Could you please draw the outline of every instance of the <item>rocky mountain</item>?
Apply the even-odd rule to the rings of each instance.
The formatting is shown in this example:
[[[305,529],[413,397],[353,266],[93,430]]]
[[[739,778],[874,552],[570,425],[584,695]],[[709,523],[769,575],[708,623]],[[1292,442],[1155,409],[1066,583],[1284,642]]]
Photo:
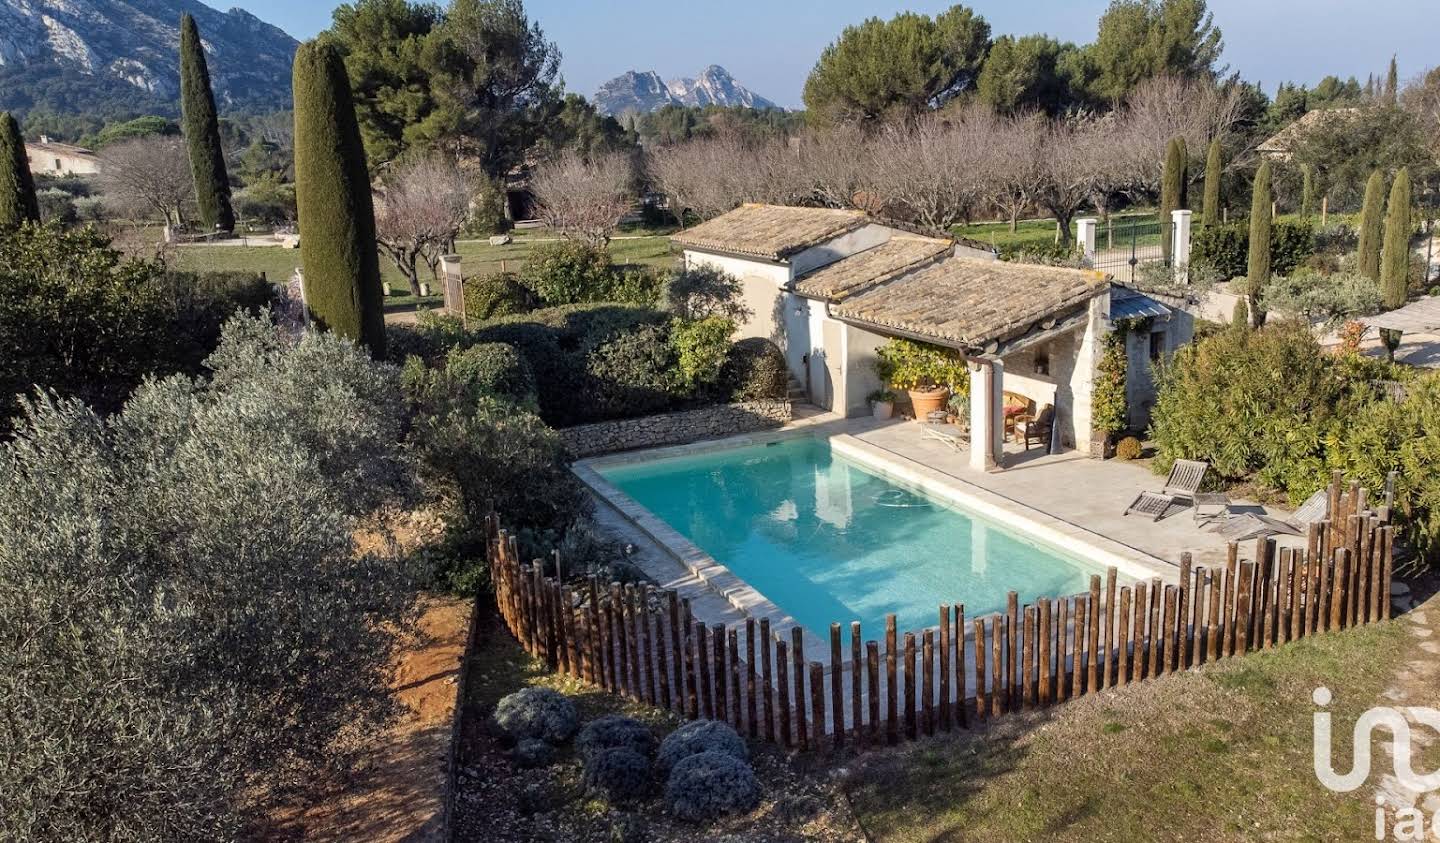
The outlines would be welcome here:
[[[196,0],[0,0],[0,107],[21,110],[44,107],[57,111],[90,110],[92,101],[120,100],[175,110],[178,106],[178,26],[182,12],[194,15],[204,40],[216,97],[222,109],[251,108],[270,110],[287,106],[290,98],[291,64],[298,42],[285,32],[238,8],[223,13]]]
[[[664,82],[656,72],[629,71],[601,85],[594,98],[595,105],[603,113],[613,115],[653,111],[667,105],[777,108],[775,103],[743,87],[722,66],[710,65],[695,78],[679,78]]]

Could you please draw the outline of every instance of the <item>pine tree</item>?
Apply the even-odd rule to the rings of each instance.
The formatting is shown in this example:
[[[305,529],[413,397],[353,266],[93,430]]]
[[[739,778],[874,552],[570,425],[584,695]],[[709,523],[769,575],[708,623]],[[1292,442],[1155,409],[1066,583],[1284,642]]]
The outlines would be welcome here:
[[[373,204],[367,165],[347,75],[339,52],[331,45],[314,41],[301,45],[294,60],[293,83],[294,94],[296,191],[306,298],[310,311],[321,327],[364,343],[377,358],[385,353],[385,327]]]
[[[1249,234],[1249,248],[1247,268],[1247,291],[1250,301],[1251,321],[1258,325],[1263,321],[1264,309],[1262,299],[1264,286],[1270,281],[1271,269],[1272,192],[1270,162],[1266,161],[1257,172],[1253,186]]]
[[[1219,223],[1221,218],[1221,207],[1222,151],[1219,138],[1210,142],[1205,168],[1201,225],[1203,227]]]
[[[1409,239],[1411,231],[1411,186],[1408,168],[1401,168],[1391,187],[1384,227],[1382,262],[1382,298],[1385,308],[1392,309],[1403,307],[1408,297],[1408,281],[1410,265]]]
[[[1379,283],[1384,201],[1384,175],[1377,170],[1371,173],[1365,189],[1358,235],[1358,271],[1363,275]]]
[[[217,115],[204,48],[193,16],[182,14],[180,26],[180,70],[182,125],[187,142],[200,220],[206,231],[233,231],[235,226],[230,187],[221,141]]]
[[[1172,139],[1168,145],[1162,181],[1161,198],[1159,214],[1162,231],[1166,231],[1173,218],[1172,211],[1184,208],[1187,198],[1186,194],[1187,170],[1186,150],[1184,140],[1178,137]],[[1171,257],[1171,237],[1162,236],[1161,241],[1163,257],[1168,264]]]
[[[38,222],[40,217],[35,187],[30,169],[23,139],[17,122],[9,112],[0,112],[0,229],[15,227],[27,221]]]
[[[1300,213],[1302,218],[1308,220],[1313,212],[1314,196],[1314,187],[1313,170],[1310,164],[1302,164],[1302,192]]]

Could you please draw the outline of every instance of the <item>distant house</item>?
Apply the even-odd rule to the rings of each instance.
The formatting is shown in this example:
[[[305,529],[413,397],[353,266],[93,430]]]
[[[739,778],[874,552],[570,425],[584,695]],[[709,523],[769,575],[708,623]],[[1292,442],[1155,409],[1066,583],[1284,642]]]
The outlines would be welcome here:
[[[1265,158],[1278,161],[1289,160],[1306,133],[1316,128],[1329,125],[1338,120],[1349,119],[1361,112],[1361,108],[1349,108],[1319,109],[1307,112],[1297,120],[1263,142],[1257,147],[1257,151]]]
[[[957,349],[966,356],[972,379],[971,430],[993,438],[993,448],[971,449],[976,468],[991,468],[1000,457],[1005,393],[1026,398],[1037,409],[1053,406],[1055,422],[1050,450],[1092,447],[1092,393],[1102,352],[1102,338],[1120,324],[1129,329],[1127,392],[1136,411],[1130,421],[1143,427],[1155,393],[1150,365],[1192,338],[1194,321],[1184,311],[1113,283],[1109,276],[1097,271],[997,261],[994,253],[942,235],[919,233],[858,211],[755,205],[746,205],[671,238],[683,250],[686,267],[712,266],[739,278],[750,315],[740,334],[770,338],[784,351],[791,374],[803,385],[812,403],[849,417],[868,413],[868,394],[882,386],[874,369],[877,348],[897,336]]]
[[[26,142],[26,151],[31,172],[36,175],[60,176],[73,175],[90,175],[99,172],[99,159],[93,151],[82,147],[52,141],[48,136],[42,135],[39,142]]]

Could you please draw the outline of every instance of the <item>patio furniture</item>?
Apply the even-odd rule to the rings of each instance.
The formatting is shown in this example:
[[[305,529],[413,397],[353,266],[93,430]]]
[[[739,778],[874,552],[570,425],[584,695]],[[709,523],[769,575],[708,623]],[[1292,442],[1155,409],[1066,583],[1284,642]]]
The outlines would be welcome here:
[[[1019,419],[1029,415],[1031,411],[1032,403],[1027,397],[1016,393],[1007,392],[1003,394],[1003,427],[1002,438],[1009,439],[1017,436],[1017,424]]]
[[[1322,488],[1313,494],[1287,519],[1253,513],[1246,513],[1229,517],[1215,530],[1229,541],[1243,541],[1264,536],[1284,534],[1297,536],[1306,534],[1311,524],[1324,520],[1328,515],[1329,498],[1328,489]]]
[[[1207,524],[1229,516],[1230,499],[1227,493],[1221,492],[1212,492],[1210,493],[1197,493],[1193,496],[1194,508],[1194,523],[1198,525]],[[1204,507],[1219,507],[1215,512],[1203,512]]]
[[[1171,507],[1177,505],[1194,505],[1195,496],[1202,484],[1209,467],[1205,461],[1177,460],[1172,469],[1162,490],[1158,492],[1143,491],[1127,508],[1122,517],[1134,513],[1152,516],[1152,520],[1157,522],[1167,515]]]
[[[1053,405],[1045,405],[1040,411],[1039,416],[1032,418],[1027,415],[1023,415],[1017,419],[1015,425],[1017,438],[1022,438],[1027,452],[1030,448],[1032,441],[1037,444],[1048,446],[1052,435],[1055,411]]]

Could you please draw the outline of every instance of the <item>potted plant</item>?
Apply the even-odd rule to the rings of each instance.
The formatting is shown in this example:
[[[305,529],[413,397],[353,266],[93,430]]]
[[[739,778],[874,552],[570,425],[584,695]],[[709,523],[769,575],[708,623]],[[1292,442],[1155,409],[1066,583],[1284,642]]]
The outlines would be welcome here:
[[[907,392],[915,419],[924,420],[932,412],[944,410],[951,389],[968,391],[969,374],[962,354],[956,350],[896,337],[879,348],[877,370],[883,379],[893,387]]]
[[[881,389],[873,392],[868,396],[874,418],[879,419],[889,419],[893,416],[895,393],[888,389]]]
[[[968,431],[970,422],[970,395],[967,388],[965,391],[957,391],[952,394],[948,403],[949,409],[954,418],[955,427]]]

